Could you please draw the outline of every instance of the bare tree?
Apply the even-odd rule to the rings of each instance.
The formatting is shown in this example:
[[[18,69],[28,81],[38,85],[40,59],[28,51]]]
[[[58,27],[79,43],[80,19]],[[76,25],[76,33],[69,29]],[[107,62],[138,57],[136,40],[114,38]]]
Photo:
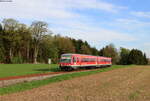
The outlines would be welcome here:
[[[43,37],[48,31],[48,24],[46,22],[38,21],[34,21],[31,26],[31,31],[33,39],[33,43],[34,53],[33,58],[34,58],[33,62],[36,64],[37,63],[37,59],[39,48],[40,41],[41,41]]]

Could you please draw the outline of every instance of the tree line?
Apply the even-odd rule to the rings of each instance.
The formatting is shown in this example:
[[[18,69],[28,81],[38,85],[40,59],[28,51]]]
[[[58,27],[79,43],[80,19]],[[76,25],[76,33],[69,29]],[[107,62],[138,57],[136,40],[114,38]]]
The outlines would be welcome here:
[[[113,44],[110,44],[99,50],[94,47],[90,46],[88,42],[80,39],[76,39],[68,37],[64,37],[58,34],[58,35],[54,34],[53,32],[48,29],[48,25],[46,22],[40,21],[33,21],[31,25],[29,26],[18,21],[10,18],[11,19],[3,19],[3,20],[0,24],[0,63],[47,63],[49,57],[50,58],[51,58],[53,63],[58,63],[60,58],[61,54],[66,53],[72,53],[85,54],[98,56],[102,56],[111,57],[113,62],[113,64],[121,64],[125,65],[132,64],[144,65],[148,63],[148,61],[146,57],[146,54],[139,50],[135,49],[130,50],[125,48],[120,48],[118,51]]]

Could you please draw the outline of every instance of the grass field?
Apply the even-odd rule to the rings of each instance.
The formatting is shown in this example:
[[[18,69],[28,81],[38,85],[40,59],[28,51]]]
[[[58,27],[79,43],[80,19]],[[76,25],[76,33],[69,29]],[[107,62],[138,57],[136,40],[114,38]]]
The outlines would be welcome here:
[[[67,74],[55,77],[40,81],[36,81],[29,83],[19,84],[5,89],[6,92],[14,90],[15,92],[19,89],[23,92],[19,92],[17,93],[0,96],[1,100],[4,101],[50,101],[48,100],[55,101],[150,101],[150,85],[149,87],[150,79],[149,81],[150,75],[150,66],[128,66],[129,68],[122,66],[113,66],[110,68],[103,68],[96,71],[78,72],[70,74]],[[3,92],[4,94],[4,89],[0,89],[0,93]],[[28,89],[27,88],[32,90],[23,91],[23,90]],[[57,82],[58,83],[52,83],[53,82]],[[39,87],[38,89],[34,87]],[[42,85],[46,85],[45,86],[41,86]],[[30,89],[34,88],[36,89]],[[94,75],[89,75],[92,74]]]
[[[94,74],[102,72],[109,71],[115,69],[128,67],[132,67],[133,66],[128,66],[116,65],[111,66],[113,67],[105,68],[101,68],[98,70],[89,71],[83,72],[76,72],[69,74],[65,74],[58,76],[53,77],[48,79],[36,81],[29,82],[23,83],[18,84],[10,86],[4,88],[0,88],[0,95],[6,94],[9,93],[18,92],[34,88],[45,85],[51,83],[57,82],[65,80],[67,80],[78,77],[88,75]]]
[[[44,64],[0,64],[0,78],[3,77],[15,76],[22,75],[32,74],[39,73],[54,72],[61,70],[59,69],[57,64],[50,64],[52,65]]]

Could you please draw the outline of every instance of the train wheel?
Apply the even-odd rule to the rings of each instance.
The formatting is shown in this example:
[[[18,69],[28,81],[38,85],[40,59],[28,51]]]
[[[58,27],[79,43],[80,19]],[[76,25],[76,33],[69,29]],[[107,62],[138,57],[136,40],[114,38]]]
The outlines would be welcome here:
[[[65,68],[61,68],[60,67],[61,71],[65,71]]]
[[[63,69],[66,71],[72,71],[74,69],[71,67],[67,67]]]
[[[73,71],[73,69],[74,68],[70,67],[69,66],[68,71]]]

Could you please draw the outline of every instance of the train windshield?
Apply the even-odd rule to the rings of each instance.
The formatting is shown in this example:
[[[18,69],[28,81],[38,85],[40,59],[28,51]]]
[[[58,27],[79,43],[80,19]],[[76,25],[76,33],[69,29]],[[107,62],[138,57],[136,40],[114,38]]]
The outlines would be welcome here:
[[[71,63],[71,55],[62,55],[60,61],[62,63]]]

